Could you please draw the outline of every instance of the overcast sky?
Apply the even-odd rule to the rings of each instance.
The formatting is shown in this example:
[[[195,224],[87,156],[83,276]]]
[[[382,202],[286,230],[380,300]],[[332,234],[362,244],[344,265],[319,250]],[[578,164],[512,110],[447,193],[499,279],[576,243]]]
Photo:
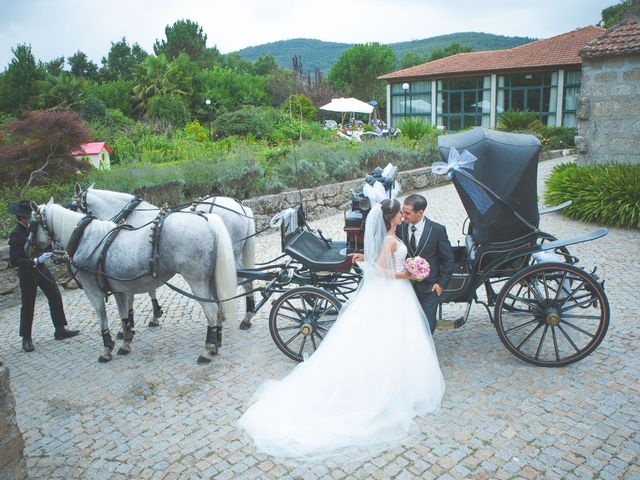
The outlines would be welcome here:
[[[436,35],[470,31],[515,36],[546,38],[599,22],[602,9],[619,2],[615,0],[348,0],[329,1],[237,0],[228,1],[194,0],[0,0],[0,70],[4,69],[13,57],[11,49],[22,43],[30,44],[36,60],[47,61],[60,56],[68,57],[81,50],[100,66],[100,59],[108,53],[111,43],[125,37],[130,45],[137,43],[151,54],[154,40],[164,38],[164,27],[180,19],[189,19],[198,23],[208,36],[208,46],[216,46],[224,54],[246,47],[281,40],[304,38],[350,43],[380,42],[389,43],[428,38]]]

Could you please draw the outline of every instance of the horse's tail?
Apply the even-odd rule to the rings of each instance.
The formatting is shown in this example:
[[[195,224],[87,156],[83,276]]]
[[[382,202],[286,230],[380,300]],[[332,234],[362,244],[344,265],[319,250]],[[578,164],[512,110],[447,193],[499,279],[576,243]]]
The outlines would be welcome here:
[[[231,298],[236,295],[237,285],[237,276],[236,267],[232,243],[228,232],[220,217],[214,214],[207,215],[209,221],[209,225],[216,237],[215,270],[213,277],[209,281],[210,289],[215,288],[216,299],[223,300]],[[237,313],[237,299],[221,302],[220,307],[226,319],[234,323]]]
[[[247,269],[255,267],[255,251],[256,239],[255,234],[256,230],[255,225],[255,220],[253,217],[253,211],[247,207],[245,207],[245,214],[250,218],[246,218],[249,225],[247,236],[248,237],[245,242],[243,247],[242,254],[242,262],[243,268],[247,268]]]

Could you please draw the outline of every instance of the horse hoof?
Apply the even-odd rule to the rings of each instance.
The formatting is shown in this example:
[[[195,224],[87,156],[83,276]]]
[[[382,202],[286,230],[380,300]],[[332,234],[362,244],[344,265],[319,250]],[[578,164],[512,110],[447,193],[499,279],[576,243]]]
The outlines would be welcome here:
[[[211,359],[203,355],[200,355],[198,358],[197,363],[198,365],[202,365],[209,364],[211,361]]]
[[[126,349],[122,347],[120,347],[117,352],[118,355],[127,355],[129,354],[131,350],[130,349]]]
[[[157,319],[152,320],[149,321],[148,326],[151,327],[156,327],[160,326],[160,323],[156,320],[160,317],[155,317]]]
[[[252,325],[250,321],[245,321],[243,320],[240,324],[239,328],[242,330],[246,330],[250,328]]]
[[[101,363],[106,363],[110,361],[111,359],[111,357],[109,356],[100,355],[98,360],[100,364]]]
[[[153,314],[154,318],[157,319],[162,317],[164,312],[160,309],[154,309]],[[156,325],[157,327],[157,322]]]
[[[124,339],[124,336],[122,332],[120,331],[116,334],[116,338],[121,340]]]

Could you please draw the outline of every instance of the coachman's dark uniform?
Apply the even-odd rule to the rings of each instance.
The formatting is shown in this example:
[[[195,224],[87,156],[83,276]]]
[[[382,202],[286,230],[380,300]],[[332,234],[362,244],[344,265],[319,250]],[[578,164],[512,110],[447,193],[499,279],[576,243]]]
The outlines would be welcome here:
[[[44,264],[38,264],[25,253],[25,244],[28,238],[28,228],[19,222],[10,235],[9,243],[10,247],[10,264],[18,268],[22,302],[20,320],[20,336],[24,339],[31,339],[35,301],[38,286],[44,292],[48,300],[52,320],[56,331],[64,330],[65,325],[67,325],[61,294],[52,273]]]

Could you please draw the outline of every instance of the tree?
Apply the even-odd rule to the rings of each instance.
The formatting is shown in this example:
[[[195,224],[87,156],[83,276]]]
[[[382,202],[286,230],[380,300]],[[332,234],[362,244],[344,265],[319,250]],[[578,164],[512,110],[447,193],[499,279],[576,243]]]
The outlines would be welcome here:
[[[252,74],[238,72],[232,69],[217,66],[209,70],[203,70],[199,72],[194,80],[195,90],[198,94],[194,96],[194,109],[203,108],[205,99],[211,99],[216,110],[231,111],[236,110],[245,105],[266,105],[268,101],[265,85],[266,81],[265,77],[250,75]],[[203,109],[201,113],[207,113]]]
[[[414,52],[409,52],[403,56],[400,62],[400,69],[404,69],[408,68],[425,63],[428,61],[427,57]]]
[[[131,100],[135,83],[131,80],[118,79],[114,81],[97,84],[93,84],[89,86],[88,90],[98,96],[105,104],[107,108],[117,109],[129,117],[133,117],[135,114],[134,106]]]
[[[74,174],[78,169],[87,168],[89,163],[75,160],[71,152],[87,141],[89,137],[86,127],[77,114],[69,110],[62,110],[54,112],[40,111],[26,113],[24,119],[10,123],[7,127],[5,140],[0,144],[0,171],[5,182],[11,178],[16,186],[46,183],[50,178],[63,178]]]
[[[163,129],[170,129],[181,128],[186,124],[189,119],[189,114],[183,101],[177,95],[159,95],[152,98],[149,102],[146,118],[155,122]]]
[[[63,57],[58,57],[50,61],[43,64],[43,67],[47,74],[57,76],[64,71],[65,57],[61,56]]]
[[[105,80],[114,80],[118,78],[129,80],[132,78],[132,68],[137,64],[142,63],[147,55],[141,47],[137,43],[130,47],[127,42],[124,36],[120,41],[111,43],[111,47],[107,57],[103,57],[101,62],[102,64],[101,72],[102,76]]]
[[[96,78],[98,69],[97,65],[93,61],[89,60],[86,54],[78,50],[75,54],[68,58],[68,63],[69,63],[71,72],[74,76],[88,79],[92,79]]]
[[[253,69],[254,74],[264,76],[272,73],[279,68],[273,55],[263,55],[254,62]]]
[[[9,65],[3,73],[0,83],[0,110],[13,114],[20,115],[22,111],[35,106],[36,82],[44,77],[43,71],[36,66],[35,60],[32,54],[30,45],[23,44],[11,49],[14,55]]]
[[[625,11],[628,7],[632,5],[632,0],[621,0],[617,4],[610,6],[601,11],[602,19],[599,25],[606,29],[610,28],[621,21],[623,17]]]
[[[338,91],[354,96],[366,101],[374,99],[381,103],[385,98],[385,83],[376,78],[395,69],[396,59],[392,49],[388,46],[377,43],[358,44],[345,51],[329,71],[328,78],[329,84]]]
[[[292,121],[300,120],[300,117],[307,121],[316,121],[317,109],[310,98],[302,94],[297,95],[291,96],[281,105],[281,111]]]
[[[207,35],[203,33],[202,29],[197,23],[190,20],[178,20],[172,26],[166,25],[165,30],[166,40],[156,40],[153,47],[154,51],[157,56],[164,54],[169,61],[175,59],[182,53],[186,53],[190,59],[197,62],[205,59]]]
[[[298,91],[296,78],[291,70],[278,69],[266,77],[265,89],[271,105],[275,107],[279,106],[289,97]]]
[[[78,78],[67,72],[63,72],[57,76],[49,75],[43,80],[37,81],[38,99],[38,107],[45,109],[51,109],[72,108],[81,103],[85,95],[85,89],[86,79]]]
[[[429,61],[432,61],[461,53],[473,52],[473,48],[469,46],[462,46],[457,43],[452,43],[442,48],[438,48],[433,50],[429,59]]]

